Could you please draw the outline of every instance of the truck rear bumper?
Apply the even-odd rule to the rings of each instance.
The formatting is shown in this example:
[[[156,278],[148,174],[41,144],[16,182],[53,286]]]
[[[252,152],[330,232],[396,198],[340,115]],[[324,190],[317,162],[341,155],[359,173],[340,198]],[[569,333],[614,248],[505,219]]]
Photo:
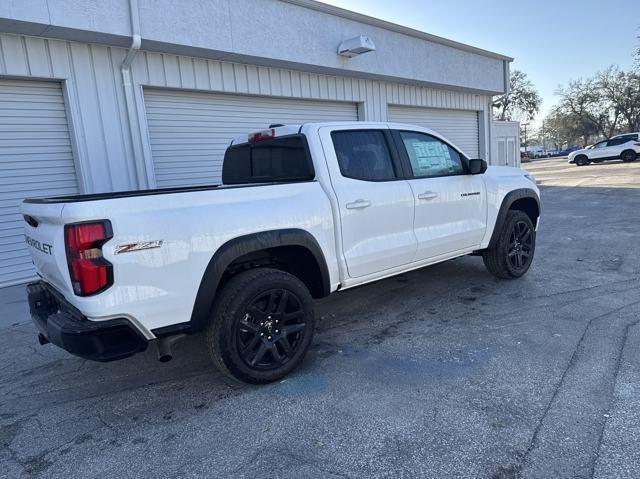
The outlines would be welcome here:
[[[126,317],[100,321],[90,321],[72,306],[58,293],[45,282],[40,281],[27,285],[27,293],[31,316],[41,334],[41,342],[50,342],[74,355],[87,359],[106,362],[125,358],[147,349],[148,342]]]

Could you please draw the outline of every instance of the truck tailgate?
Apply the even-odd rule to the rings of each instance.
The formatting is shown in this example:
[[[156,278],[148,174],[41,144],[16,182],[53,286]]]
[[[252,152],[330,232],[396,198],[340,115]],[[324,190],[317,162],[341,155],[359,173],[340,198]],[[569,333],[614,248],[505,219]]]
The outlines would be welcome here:
[[[63,294],[72,293],[66,257],[64,235],[64,224],[61,217],[64,203],[49,204],[24,202],[21,207],[21,211],[25,218],[25,240],[38,274]]]

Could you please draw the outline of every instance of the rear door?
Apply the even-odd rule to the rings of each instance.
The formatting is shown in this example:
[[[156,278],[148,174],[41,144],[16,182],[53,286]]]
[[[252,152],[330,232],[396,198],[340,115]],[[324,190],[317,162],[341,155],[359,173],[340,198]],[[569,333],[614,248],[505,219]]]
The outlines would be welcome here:
[[[607,142],[607,148],[604,149],[607,151],[607,157],[612,158],[618,158],[625,149],[632,148],[631,138],[624,136],[611,139]]]
[[[413,193],[407,181],[402,178],[400,163],[395,151],[389,129],[374,129],[364,126],[360,128],[351,126],[342,129],[333,127],[320,128],[320,137],[327,161],[331,182],[338,204],[342,237],[342,247],[349,275],[353,277],[362,277],[412,262],[415,255],[417,244],[413,229],[414,205]]]
[[[412,177],[408,180],[415,200],[415,233],[417,240],[417,253],[415,259],[419,261],[478,247],[486,231],[487,202],[485,185],[481,175],[472,175],[467,173],[467,160],[461,153],[437,137],[419,131],[394,131],[393,135],[404,159],[409,163]]]

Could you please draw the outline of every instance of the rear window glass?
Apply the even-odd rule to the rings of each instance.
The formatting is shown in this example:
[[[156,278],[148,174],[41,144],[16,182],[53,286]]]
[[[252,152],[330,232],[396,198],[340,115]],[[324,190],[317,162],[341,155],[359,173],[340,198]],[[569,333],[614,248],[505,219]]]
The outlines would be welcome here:
[[[626,135],[619,137],[622,140],[624,140],[620,143],[625,143],[625,142],[634,140],[637,141],[638,139],[638,135],[632,134],[630,135]]]
[[[289,136],[270,140],[266,140],[234,146],[227,149],[224,159],[222,175],[223,184],[236,184],[266,182],[276,182],[310,180],[314,178],[314,172],[311,160],[308,154],[303,136]]]

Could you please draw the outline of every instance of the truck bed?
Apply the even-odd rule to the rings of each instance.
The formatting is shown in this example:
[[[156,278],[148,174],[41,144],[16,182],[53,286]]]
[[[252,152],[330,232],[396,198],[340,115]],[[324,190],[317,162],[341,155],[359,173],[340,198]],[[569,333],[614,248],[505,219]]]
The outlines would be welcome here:
[[[112,199],[169,194],[216,190],[245,188],[249,187],[264,186],[281,185],[285,183],[298,183],[314,181],[316,180],[302,180],[297,181],[258,183],[254,183],[238,185],[225,185],[221,184],[153,189],[145,190],[134,190],[102,193],[75,195],[54,197],[36,198],[26,198],[23,203],[42,204],[71,203]]]
[[[26,203],[44,204],[61,203],[69,203],[87,201],[93,201],[119,198],[165,194],[185,192],[210,190],[221,187],[223,185],[206,185],[204,186],[197,186],[153,189],[145,190],[135,190],[112,192],[63,196],[56,197],[34,198],[28,198],[23,201]]]

